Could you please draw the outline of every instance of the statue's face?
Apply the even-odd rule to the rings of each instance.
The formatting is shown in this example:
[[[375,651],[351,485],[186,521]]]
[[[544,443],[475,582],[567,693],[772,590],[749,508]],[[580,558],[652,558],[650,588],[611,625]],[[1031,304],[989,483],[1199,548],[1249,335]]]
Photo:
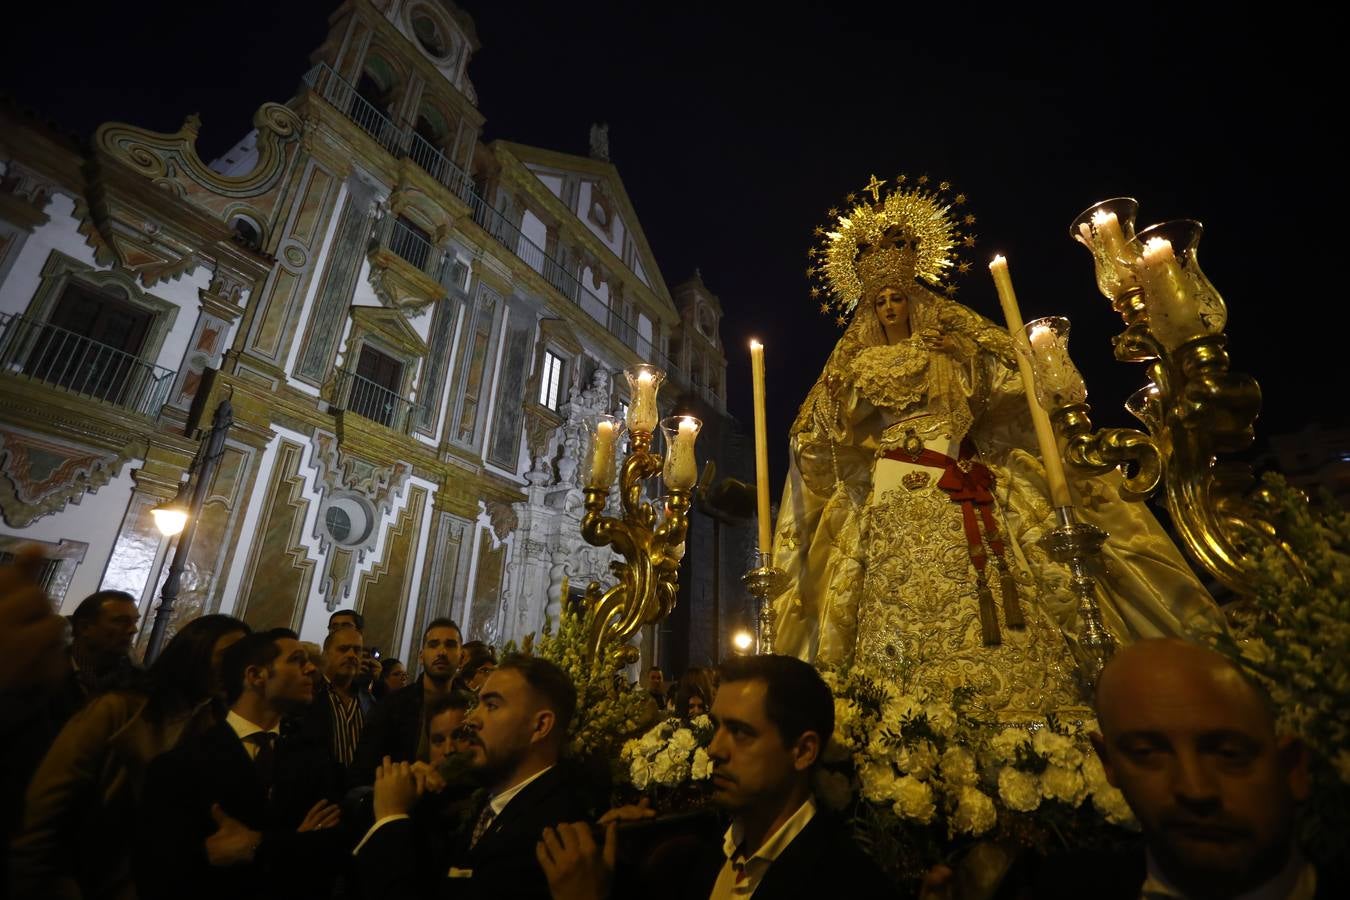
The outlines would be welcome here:
[[[874,300],[874,308],[879,321],[890,339],[893,330],[907,330],[909,299],[900,289],[892,287],[885,287],[878,292]]]

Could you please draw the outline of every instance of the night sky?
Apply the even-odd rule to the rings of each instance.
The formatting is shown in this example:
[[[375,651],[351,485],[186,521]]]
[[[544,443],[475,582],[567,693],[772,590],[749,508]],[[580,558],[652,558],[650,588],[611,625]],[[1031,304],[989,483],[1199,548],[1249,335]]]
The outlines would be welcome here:
[[[1089,255],[1066,236],[1073,216],[1098,200],[1127,193],[1142,202],[1140,225],[1188,216],[1207,224],[1200,258],[1228,305],[1234,367],[1260,379],[1266,396],[1260,432],[1291,432],[1310,419],[1346,426],[1344,290],[1329,277],[1343,257],[1341,146],[1330,137],[1344,108],[1331,29],[1314,20],[1233,19],[1235,6],[1208,16],[1167,5],[1081,3],[1048,11],[981,11],[972,3],[843,8],[844,4],[760,6],[772,19],[700,4],[466,2],[483,46],[468,68],[488,123],[484,135],[584,155],[591,122],[608,121],[612,153],[668,285],[686,279],[697,266],[724,306],[731,410],[749,423],[748,337],[758,336],[767,344],[773,468],[785,467],[785,431],[840,331],[806,298],[806,250],[827,209],[876,175],[928,174],[968,193],[980,240],[958,298],[1001,322],[985,263],[997,251],[1008,256],[1026,319],[1060,313],[1074,321],[1073,353],[1089,384],[1097,425],[1131,424],[1120,403],[1143,382],[1142,367],[1113,361],[1108,341],[1122,326],[1094,286]],[[244,134],[259,103],[291,97],[336,3],[299,0],[188,4],[145,1],[79,9],[53,3],[28,14],[28,28],[11,28],[0,61],[0,88],[21,106],[82,137],[108,119],[174,132],[188,112],[202,114],[201,153],[208,161]],[[1117,25],[1105,26],[1099,8],[1118,10]]]

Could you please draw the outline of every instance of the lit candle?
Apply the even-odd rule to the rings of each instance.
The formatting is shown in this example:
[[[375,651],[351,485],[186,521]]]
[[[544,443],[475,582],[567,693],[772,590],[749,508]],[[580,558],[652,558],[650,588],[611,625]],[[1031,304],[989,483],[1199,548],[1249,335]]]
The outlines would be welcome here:
[[[645,369],[639,372],[629,413],[628,424],[631,431],[651,433],[656,427],[658,416],[656,401],[657,383],[653,374]]]
[[[593,435],[589,477],[587,485],[590,489],[607,490],[611,486],[615,473],[615,451],[619,428],[616,422],[602,420],[597,423]]]
[[[756,477],[759,549],[765,565],[769,564],[772,551],[770,512],[766,413],[765,396],[764,345],[753,339],[750,343],[752,371],[756,453]]]
[[[1116,213],[1103,210],[1099,210],[1092,216],[1092,223],[1103,250],[1113,260],[1121,259],[1124,255],[1126,241]]]
[[[1057,320],[1063,324],[1064,332],[1062,336],[1051,323],[1055,319],[1041,319],[1028,325],[1029,339],[1033,357],[1035,377],[1040,390],[1039,399],[1051,411],[1063,405],[1085,401],[1087,393],[1085,383],[1066,352],[1067,320]]]
[[[1035,376],[1031,362],[1029,345],[1006,261],[1001,255],[996,255],[990,265],[990,270],[996,285],[1008,330],[1016,348],[1018,364],[1054,507],[1058,508],[1072,506],[1072,501],[1057,443],[1048,415],[1037,399]]]
[[[668,490],[689,490],[696,483],[698,475],[695,454],[695,444],[701,425],[697,419],[689,416],[678,417],[675,428],[666,427],[667,447],[663,477]]]
[[[1139,267],[1150,331],[1169,351],[1205,331],[1196,300],[1187,283],[1169,240],[1155,236],[1147,241],[1139,261]]]

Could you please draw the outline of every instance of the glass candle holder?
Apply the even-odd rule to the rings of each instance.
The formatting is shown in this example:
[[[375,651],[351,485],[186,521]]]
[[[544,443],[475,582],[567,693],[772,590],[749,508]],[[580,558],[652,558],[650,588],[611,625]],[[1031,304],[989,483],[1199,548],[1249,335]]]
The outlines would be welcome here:
[[[1155,315],[1164,320],[1149,328],[1169,350],[1188,339],[1200,335],[1222,333],[1226,325],[1226,305],[1198,262],[1198,246],[1204,230],[1202,223],[1194,220],[1182,219],[1155,224],[1139,232],[1131,243],[1131,252],[1139,258],[1137,265],[1151,324]]]
[[[665,378],[664,371],[648,363],[624,369],[624,375],[628,382],[630,393],[630,401],[627,418],[627,426],[631,432],[651,434],[656,428],[659,417],[657,402],[658,391]]]
[[[612,485],[617,471],[616,462],[617,449],[625,426],[621,420],[611,415],[594,415],[586,418],[585,422],[591,445],[590,459],[586,482],[587,488],[597,490],[608,490]]]
[[[692,489],[698,478],[698,471],[695,453],[695,443],[702,426],[701,420],[691,416],[673,416],[662,420],[661,425],[666,444],[663,479],[668,490],[688,491]]]
[[[1068,352],[1070,325],[1068,318],[1052,316],[1036,319],[1025,326],[1031,350],[1031,355],[1036,377],[1037,400],[1048,413],[1067,405],[1086,402],[1087,392],[1084,380],[1072,362]]]
[[[1135,222],[1138,212],[1138,203],[1134,198],[1119,197],[1099,202],[1080,213],[1073,221],[1070,228],[1071,238],[1087,247],[1093,256],[1098,290],[1109,299],[1114,300],[1138,284],[1133,263],[1138,254],[1129,246],[1135,235]]]

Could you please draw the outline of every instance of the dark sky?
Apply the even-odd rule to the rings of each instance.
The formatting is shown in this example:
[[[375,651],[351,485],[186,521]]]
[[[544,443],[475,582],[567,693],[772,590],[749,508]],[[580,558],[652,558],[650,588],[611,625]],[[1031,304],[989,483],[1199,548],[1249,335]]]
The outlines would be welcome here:
[[[697,267],[725,305],[731,411],[749,421],[748,337],[759,336],[767,344],[773,467],[785,466],[783,434],[839,333],[806,298],[806,250],[827,209],[876,174],[929,173],[969,193],[981,237],[959,298],[1001,322],[985,264],[995,251],[1008,255],[1026,319],[1056,312],[1074,320],[1074,356],[1087,377],[1098,424],[1130,424],[1120,404],[1143,380],[1142,368],[1112,360],[1108,340],[1122,325],[1093,285],[1089,256],[1066,236],[1072,217],[1097,200],[1128,193],[1142,202],[1141,225],[1181,216],[1202,219],[1204,267],[1228,303],[1234,367],[1258,377],[1265,391],[1262,432],[1292,431],[1311,418],[1345,426],[1343,288],[1329,278],[1343,257],[1341,146],[1330,137],[1345,105],[1331,71],[1341,58],[1326,24],[1267,7],[1258,21],[1224,8],[1209,15],[1174,4],[1007,5],[988,12],[974,4],[754,5],[764,16],[702,4],[466,2],[483,43],[469,70],[487,119],[486,136],[585,154],[590,123],[608,121],[612,153],[667,283],[677,283]],[[53,3],[31,13],[27,29],[9,28],[0,87],[23,105],[81,135],[109,118],[172,132],[190,111],[202,114],[202,154],[209,159],[244,133],[257,104],[290,97],[336,3],[305,0],[189,4],[148,1],[80,9]]]

